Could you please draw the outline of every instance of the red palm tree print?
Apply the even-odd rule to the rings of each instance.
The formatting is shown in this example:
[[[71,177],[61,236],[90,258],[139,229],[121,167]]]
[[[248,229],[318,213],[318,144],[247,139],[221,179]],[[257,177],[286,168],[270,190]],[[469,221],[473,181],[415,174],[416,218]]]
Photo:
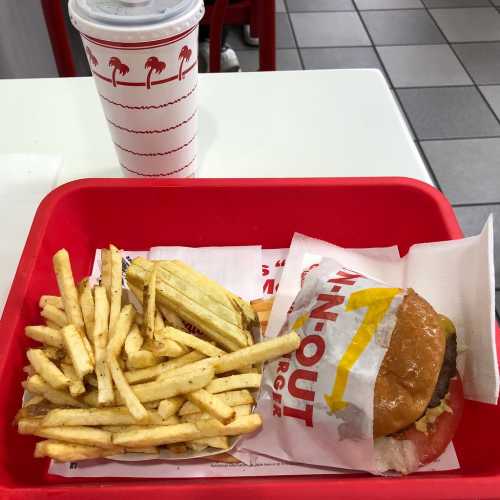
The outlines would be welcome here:
[[[92,52],[90,48],[87,45],[85,50],[88,56],[88,58],[90,62],[93,66],[97,66],[98,64],[98,60]]]
[[[113,68],[112,75],[112,83],[115,88],[117,85],[116,79],[116,75],[117,71],[118,71],[120,75],[124,76],[125,75],[129,72],[129,67],[125,64],[122,63],[118,57],[111,57],[109,61],[108,66]]]
[[[186,76],[184,75],[183,74],[183,65],[185,61],[189,61],[192,53],[191,49],[188,48],[188,46],[184,45],[181,50],[179,54],[179,60],[181,61],[179,69],[179,72],[178,79],[181,80]]]
[[[148,69],[146,80],[146,85],[147,89],[151,89],[151,77],[153,72],[159,74],[163,72],[166,68],[166,63],[160,60],[156,57],[152,56],[147,59],[145,65],[145,69]]]

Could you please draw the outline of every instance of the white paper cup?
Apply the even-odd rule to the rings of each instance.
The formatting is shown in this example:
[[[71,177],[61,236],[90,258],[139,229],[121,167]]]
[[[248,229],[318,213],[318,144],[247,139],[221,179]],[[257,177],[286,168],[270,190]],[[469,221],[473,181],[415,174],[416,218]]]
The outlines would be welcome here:
[[[204,13],[203,0],[162,0],[169,5],[178,4],[175,12],[165,19],[159,10],[154,10],[162,1],[130,1],[69,0],[69,10],[72,23],[79,30],[119,161],[125,175],[129,177],[192,177],[196,174],[198,109],[197,93],[198,75],[197,67],[198,45],[198,24]],[[99,10],[101,4],[106,8],[114,4],[116,8],[110,12]],[[127,12],[125,23],[121,21],[121,11]]]

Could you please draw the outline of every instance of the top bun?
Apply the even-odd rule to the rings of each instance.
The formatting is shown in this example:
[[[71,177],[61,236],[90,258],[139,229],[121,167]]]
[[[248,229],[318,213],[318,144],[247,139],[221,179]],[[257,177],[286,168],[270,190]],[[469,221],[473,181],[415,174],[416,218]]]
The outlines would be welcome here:
[[[446,345],[446,336],[439,320],[439,316],[429,303],[410,288],[397,312],[397,319],[388,350],[385,355],[375,384],[374,403],[374,438],[401,431],[412,424],[423,415],[432,397],[443,361]]]

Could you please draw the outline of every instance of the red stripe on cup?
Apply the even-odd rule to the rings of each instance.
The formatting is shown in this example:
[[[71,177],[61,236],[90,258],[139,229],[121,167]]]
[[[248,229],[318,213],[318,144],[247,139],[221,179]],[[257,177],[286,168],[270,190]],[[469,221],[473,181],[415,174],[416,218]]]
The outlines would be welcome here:
[[[177,124],[173,126],[166,128],[157,130],[153,129],[147,130],[142,130],[130,129],[119,125],[108,119],[107,120],[109,124],[120,130],[135,134],[159,134],[168,132],[176,129],[188,123],[193,119],[197,112],[196,109],[188,118]]]
[[[197,88],[197,83],[188,93],[173,101],[158,105],[133,106],[118,102],[110,99],[99,93],[100,97],[105,101],[113,105],[118,106],[125,109],[144,110],[155,109],[161,109],[169,106],[174,105],[191,96]]]
[[[177,169],[167,173],[149,174],[142,173],[134,170],[127,167],[122,163],[120,163],[121,167],[129,172],[140,176],[147,177],[166,177],[174,175],[181,172],[191,166],[196,159],[196,155],[190,162],[183,166]]]
[[[184,32],[173,36],[154,41],[136,42],[114,42],[95,38],[85,34],[81,33],[83,37],[94,44],[108,48],[117,48],[123,50],[141,50],[149,48],[153,48],[162,47],[176,42],[184,38],[193,32],[198,27],[195,26]]]
[[[115,146],[119,149],[128,153],[138,156],[149,157],[166,156],[179,151],[183,149],[192,143],[196,137],[196,133],[189,141],[178,147],[174,149],[167,151],[163,152],[147,153],[133,151],[126,148],[122,146],[115,142]]]

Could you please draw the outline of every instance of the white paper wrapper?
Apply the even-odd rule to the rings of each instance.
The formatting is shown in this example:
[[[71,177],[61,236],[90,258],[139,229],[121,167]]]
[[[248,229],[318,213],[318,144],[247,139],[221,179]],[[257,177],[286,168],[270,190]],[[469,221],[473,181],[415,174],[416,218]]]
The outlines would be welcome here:
[[[286,263],[286,259],[288,255],[289,249],[268,249],[262,250],[262,294],[264,298],[271,297],[276,294],[284,267]]]
[[[267,336],[274,337],[282,328],[290,308],[301,287],[301,271],[321,262],[323,257],[330,257],[346,268],[353,269],[366,276],[402,288],[411,287],[428,299],[438,311],[450,317],[457,327],[458,344],[468,346],[461,372],[467,398],[489,403],[496,403],[498,396],[498,368],[495,343],[493,298],[494,290],[492,222],[490,218],[479,236],[456,241],[414,245],[406,257],[400,259],[396,248],[380,249],[348,250],[298,234],[294,237],[268,325]],[[285,405],[290,402],[286,395],[276,395],[276,377],[279,373],[279,361],[267,365],[257,410],[264,418],[263,430],[241,443],[243,449],[279,458],[311,464],[359,468],[376,471],[366,441],[356,440],[350,449],[339,438],[340,432],[321,427],[321,418],[316,430],[307,429],[308,422],[297,419],[284,423],[277,401]],[[373,379],[369,394],[364,394],[373,409],[373,386],[378,369],[370,375]],[[322,407],[322,394],[320,390],[311,407],[315,410]],[[312,389],[313,383],[306,382],[301,389]],[[288,324],[282,329],[288,331],[292,325]],[[453,459],[449,465],[454,467],[456,463]],[[308,277],[303,288],[307,288]],[[291,365],[296,357],[292,356]],[[319,379],[317,386],[322,387]]]
[[[114,461],[103,459],[69,463],[62,463],[52,462],[48,473],[66,477],[125,477],[148,478],[193,478],[226,477],[310,475],[351,474],[355,471],[347,471],[289,463],[273,458],[241,451],[232,452],[242,463],[229,464],[206,460],[195,460],[178,462],[157,460],[153,461],[125,462]],[[447,470],[459,467],[453,451],[450,446],[441,457],[434,463],[421,468],[418,472],[425,472]],[[449,465],[454,459],[456,467]]]
[[[260,271],[262,263],[262,246],[229,246],[227,247],[202,247],[198,248],[184,247],[154,247],[150,250],[149,258],[153,260],[174,259],[181,260],[188,264],[237,295],[248,301],[262,297],[259,287],[260,279]]]
[[[310,268],[310,263],[317,259],[315,255],[305,254],[301,263],[293,270],[288,262],[286,270],[302,277],[304,282],[281,331],[282,335],[294,329],[302,338],[301,346],[295,353],[281,358],[266,365],[256,412],[264,416],[264,426],[256,435],[245,441],[244,448],[285,460],[323,466],[374,471],[376,467],[373,442],[373,394],[378,371],[387,350],[396,320],[396,312],[403,299],[403,290],[385,285],[345,268],[333,259],[324,259]],[[313,446],[304,446],[308,441]]]
[[[265,337],[272,338],[278,334],[283,324],[287,312],[300,288],[300,276],[289,271],[308,254],[306,266],[319,262],[322,256],[334,259],[345,267],[356,270],[366,276],[395,287],[412,288],[426,299],[439,312],[451,318],[456,327],[459,348],[467,348],[459,366],[462,377],[466,399],[497,404],[499,389],[499,376],[495,336],[493,227],[491,215],[479,235],[459,240],[413,245],[406,256],[400,258],[397,247],[382,249],[346,249],[299,234],[294,236],[280,284],[279,292],[276,296]]]

